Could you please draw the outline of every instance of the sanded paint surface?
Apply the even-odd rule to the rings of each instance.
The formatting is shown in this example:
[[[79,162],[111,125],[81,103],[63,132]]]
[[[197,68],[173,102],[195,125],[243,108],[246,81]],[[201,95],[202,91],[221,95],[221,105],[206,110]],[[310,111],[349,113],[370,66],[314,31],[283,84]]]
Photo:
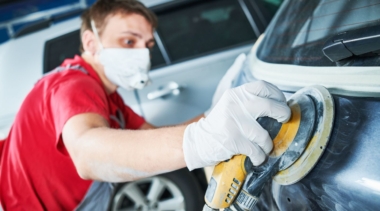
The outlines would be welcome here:
[[[289,185],[294,183],[300,180],[307,175],[316,164],[323,153],[329,140],[332,129],[334,117],[334,103],[332,97],[328,91],[324,88],[320,86],[312,86],[300,90],[295,94],[303,94],[311,96],[314,100],[315,105],[317,114],[316,125],[311,139],[308,145],[303,153],[294,164],[288,168],[284,170],[279,172],[273,179],[278,183],[284,185]]]

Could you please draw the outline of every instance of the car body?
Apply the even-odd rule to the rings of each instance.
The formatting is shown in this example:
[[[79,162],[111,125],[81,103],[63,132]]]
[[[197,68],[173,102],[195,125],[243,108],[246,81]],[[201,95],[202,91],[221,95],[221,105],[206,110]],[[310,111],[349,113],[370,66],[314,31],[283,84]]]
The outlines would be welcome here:
[[[153,83],[142,90],[128,91],[122,89],[118,90],[126,104],[152,124],[160,126],[179,124],[203,113],[210,106],[212,97],[218,82],[240,53],[247,53],[260,34],[264,31],[280,4],[283,0],[213,0],[209,1],[191,0],[144,0],[142,1],[158,15],[159,25],[154,35],[156,44],[152,52],[152,68],[150,76]],[[72,57],[79,52],[79,36],[80,20],[79,15],[87,6],[92,4],[94,0],[66,0],[72,4],[62,4],[55,8],[50,8],[0,24],[0,33],[6,34],[6,42],[0,44],[0,140],[6,137],[16,114],[24,98],[41,77],[62,63],[63,59]],[[168,199],[161,196],[171,196],[171,202],[180,201],[171,205],[177,210],[198,210],[203,204],[203,196],[207,184],[203,170],[199,169],[190,173],[184,169],[171,173],[162,175],[133,183],[122,184],[117,187],[110,209],[117,210],[131,206],[135,208],[148,209],[167,209]],[[149,204],[139,204],[138,199],[125,196],[136,195],[141,195],[141,190],[148,198],[152,195],[163,195],[151,200]],[[161,189],[149,189],[154,192],[148,194],[149,187],[156,187],[158,183]]]
[[[264,34],[256,43],[249,54],[238,78],[237,85],[258,80],[266,80],[276,85],[289,97],[303,87],[319,84],[327,87],[333,97],[335,105],[335,117],[329,142],[321,158],[305,178],[292,185],[281,185],[273,181],[269,183],[264,190],[259,202],[253,210],[380,210],[380,155],[378,151],[380,144],[380,40],[380,1],[326,1],[322,0],[308,1],[295,1],[289,0],[284,2]],[[333,54],[328,50],[332,45],[342,47],[338,51],[333,50]],[[357,53],[352,49],[360,47],[361,52]],[[353,53],[346,54],[347,50]]]

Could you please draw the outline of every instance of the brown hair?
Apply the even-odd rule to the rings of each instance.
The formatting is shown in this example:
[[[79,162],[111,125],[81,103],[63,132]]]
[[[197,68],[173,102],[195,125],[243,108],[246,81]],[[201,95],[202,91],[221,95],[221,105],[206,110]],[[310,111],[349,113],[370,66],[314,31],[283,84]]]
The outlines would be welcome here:
[[[80,35],[82,36],[85,31],[88,30],[92,31],[91,24],[91,20],[94,20],[95,24],[100,36],[105,26],[108,17],[115,14],[120,13],[125,14],[129,14],[133,13],[141,15],[146,18],[147,21],[151,24],[153,28],[157,28],[157,17],[152,11],[147,8],[140,2],[136,0],[98,0],[88,9],[83,13],[81,17],[82,21]],[[83,53],[84,49],[81,41],[80,51]]]

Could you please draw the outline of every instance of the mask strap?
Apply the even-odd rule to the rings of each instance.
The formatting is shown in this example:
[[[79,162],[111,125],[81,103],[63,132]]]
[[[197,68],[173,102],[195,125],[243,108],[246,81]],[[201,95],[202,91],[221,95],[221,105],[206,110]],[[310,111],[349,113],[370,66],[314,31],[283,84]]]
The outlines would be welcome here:
[[[101,49],[105,49],[104,48],[100,40],[100,38],[98,32],[96,28],[95,23],[92,19],[91,21],[91,26],[94,33]]]

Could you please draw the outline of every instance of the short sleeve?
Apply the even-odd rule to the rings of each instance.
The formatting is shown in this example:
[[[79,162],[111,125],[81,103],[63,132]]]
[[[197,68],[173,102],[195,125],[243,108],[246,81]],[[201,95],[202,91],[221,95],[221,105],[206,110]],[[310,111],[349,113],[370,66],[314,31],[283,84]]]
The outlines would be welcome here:
[[[125,105],[124,106],[124,117],[126,120],[126,129],[138,129],[145,123],[145,119],[137,114],[129,107]]]
[[[129,106],[125,105],[125,104],[122,98],[119,94],[120,93],[116,92],[110,95],[111,98],[118,108],[122,110],[123,116],[126,124],[125,125],[125,129],[138,129],[145,123],[145,119],[134,112]]]
[[[62,130],[67,121],[72,117],[79,114],[86,113],[94,113],[98,114],[102,116],[109,122],[108,112],[109,114],[107,99],[104,91],[100,84],[89,76],[80,74],[77,74],[73,77],[69,77],[66,81],[62,81],[55,86],[52,90],[50,97],[50,108],[56,133],[56,137],[57,145],[58,146],[61,136]]]

